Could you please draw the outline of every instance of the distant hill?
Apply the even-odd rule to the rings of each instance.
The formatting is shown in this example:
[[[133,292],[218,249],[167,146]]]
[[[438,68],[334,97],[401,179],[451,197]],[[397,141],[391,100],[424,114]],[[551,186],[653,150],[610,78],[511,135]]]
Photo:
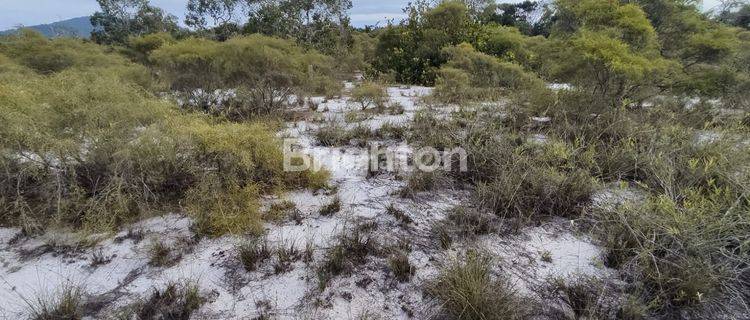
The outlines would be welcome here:
[[[85,38],[89,38],[93,27],[90,22],[90,17],[86,16],[56,22],[52,23],[32,26],[24,26],[24,28],[30,28],[38,31],[44,35],[51,38],[56,37],[67,36]],[[0,35],[6,35],[17,31],[17,29],[11,29],[13,30],[0,31]]]

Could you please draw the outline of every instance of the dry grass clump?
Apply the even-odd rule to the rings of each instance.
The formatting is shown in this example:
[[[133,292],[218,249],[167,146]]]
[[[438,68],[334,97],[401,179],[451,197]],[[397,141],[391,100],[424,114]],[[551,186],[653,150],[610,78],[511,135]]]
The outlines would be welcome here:
[[[185,281],[180,283],[174,282],[168,283],[164,289],[153,289],[150,295],[145,299],[127,307],[121,315],[122,318],[132,318],[145,320],[172,319],[186,320],[191,318],[191,314],[207,301],[201,296],[198,285],[189,281]]]
[[[259,239],[257,238],[250,241],[238,245],[236,249],[238,254],[238,258],[240,262],[247,271],[256,271],[259,265],[271,257],[272,251],[265,239]]]
[[[398,281],[403,282],[408,281],[415,272],[414,268],[409,261],[408,255],[404,253],[399,251],[394,254],[390,257],[388,261],[389,267]]]
[[[413,220],[402,210],[398,208],[393,204],[389,204],[386,208],[386,213],[392,216],[398,220],[401,224],[407,225],[413,222]]]
[[[264,219],[266,220],[280,222],[287,218],[296,219],[299,214],[298,210],[295,203],[291,201],[286,200],[284,201],[271,204],[267,211],[264,214]]]
[[[320,145],[331,147],[348,145],[353,143],[361,147],[366,146],[368,141],[375,138],[375,133],[369,128],[362,125],[358,125],[352,128],[348,129],[336,122],[331,122],[319,128],[315,133],[315,137]]]
[[[55,292],[53,296],[39,296],[31,300],[25,301],[27,306],[27,311],[30,320],[53,320],[64,319],[77,320],[83,318],[83,300],[84,292],[82,288],[71,284],[65,284]]]
[[[325,288],[330,280],[343,273],[351,272],[353,268],[365,262],[367,257],[372,254],[376,254],[379,250],[379,244],[372,234],[372,226],[365,224],[361,224],[349,230],[343,230],[337,237],[333,246],[329,248],[325,255],[324,260],[318,269],[318,277],[321,289]]]
[[[468,252],[466,257],[460,261],[455,261],[442,270],[438,277],[428,290],[430,294],[441,300],[444,312],[449,317],[455,319],[483,320],[494,319],[523,319],[529,306],[519,298],[507,279],[493,277],[490,271],[493,262],[489,256],[475,252]]]
[[[173,255],[173,249],[169,245],[162,241],[154,239],[148,246],[149,265],[157,267],[161,267],[169,265],[177,260]]]
[[[333,58],[297,46],[293,41],[255,34],[250,36],[236,37],[223,42],[197,38],[191,38],[173,43],[166,44],[151,53],[150,59],[173,89],[177,91],[182,99],[184,107],[239,120],[251,119],[260,116],[279,113],[289,106],[291,95],[316,94],[332,95],[341,90],[341,83],[336,81]],[[232,89],[232,94],[217,97],[217,92]]]
[[[409,177],[406,185],[399,190],[399,195],[403,198],[414,198],[418,193],[447,187],[450,183],[450,181],[446,175],[442,170],[429,171],[423,171],[419,170],[413,172]]]
[[[333,197],[333,198],[329,203],[320,208],[319,213],[322,216],[331,216],[336,213],[340,211],[342,205],[340,197],[337,195]]]

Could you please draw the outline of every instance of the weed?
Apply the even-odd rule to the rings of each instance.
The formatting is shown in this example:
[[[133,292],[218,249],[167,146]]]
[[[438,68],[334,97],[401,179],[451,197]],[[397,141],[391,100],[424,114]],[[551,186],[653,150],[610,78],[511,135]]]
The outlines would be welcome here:
[[[162,241],[154,239],[148,247],[149,265],[156,267],[165,267],[177,262],[180,257],[176,257],[172,247]]]
[[[386,213],[394,217],[398,220],[403,224],[409,224],[413,222],[413,220],[402,210],[395,207],[395,205],[391,204],[386,207]]]
[[[496,218],[478,209],[459,206],[450,210],[447,217],[447,227],[464,236],[471,235],[480,235],[492,233],[495,229],[494,225]]]
[[[276,274],[288,272],[292,269],[292,263],[297,262],[301,257],[301,252],[297,249],[294,241],[287,243],[283,243],[279,245],[276,249],[276,261],[274,265],[274,271]]]
[[[330,216],[340,211],[341,209],[341,201],[339,197],[338,196],[334,196],[332,200],[327,204],[322,207],[318,213],[322,216]]]
[[[326,253],[324,260],[318,270],[318,277],[321,289],[326,287],[328,282],[334,277],[351,270],[357,265],[364,263],[367,256],[378,252],[378,244],[371,234],[371,227],[364,225],[359,225],[350,230],[345,230],[337,237],[336,242]]]
[[[435,171],[429,172],[419,170],[421,171],[415,171],[409,178],[406,185],[399,191],[399,195],[403,198],[414,198],[417,193],[421,192],[434,190],[450,182],[446,178],[445,174],[441,171]]]
[[[271,204],[269,208],[264,215],[264,219],[268,221],[282,221],[288,217],[293,218],[291,219],[296,220],[295,217],[299,215],[297,212],[298,210],[294,202],[286,200],[287,201],[278,202]]]
[[[241,263],[247,271],[253,271],[257,270],[259,264],[260,264],[271,257],[271,251],[266,240],[264,239],[255,239],[244,243],[237,246],[238,258]]]
[[[94,267],[106,264],[112,261],[112,257],[110,256],[106,256],[104,253],[102,248],[98,248],[98,249],[92,252],[90,266]]]
[[[146,299],[131,306],[131,313],[136,319],[149,320],[165,319],[186,320],[190,319],[192,313],[199,308],[206,301],[200,294],[198,285],[190,282],[182,283],[169,283],[163,290],[153,289],[151,295]]]
[[[391,256],[388,261],[391,270],[395,276],[397,280],[401,282],[405,282],[409,280],[413,274],[415,270],[410,263],[407,255],[401,252],[398,252]]]
[[[447,224],[442,222],[434,225],[431,231],[432,235],[435,239],[442,250],[446,250],[450,248],[453,242],[453,239],[451,235],[451,231]]]

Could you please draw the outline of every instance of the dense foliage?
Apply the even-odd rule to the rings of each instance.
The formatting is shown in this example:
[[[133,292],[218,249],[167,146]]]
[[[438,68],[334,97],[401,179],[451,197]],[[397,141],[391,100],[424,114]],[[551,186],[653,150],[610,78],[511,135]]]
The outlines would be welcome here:
[[[321,173],[288,173],[283,171],[280,146],[269,125],[258,123],[226,123],[200,114],[182,114],[170,101],[157,98],[150,92],[150,75],[144,68],[114,54],[105,53],[101,47],[71,39],[49,40],[30,32],[0,39],[0,61],[3,72],[0,78],[0,120],[5,124],[0,131],[0,182],[0,220],[4,224],[21,225],[28,233],[52,227],[74,226],[90,230],[107,230],[142,216],[183,205],[198,217],[197,227],[205,234],[216,235],[226,232],[261,232],[257,201],[261,194],[299,187],[323,187],[325,175]],[[54,58],[45,60],[45,51]]]

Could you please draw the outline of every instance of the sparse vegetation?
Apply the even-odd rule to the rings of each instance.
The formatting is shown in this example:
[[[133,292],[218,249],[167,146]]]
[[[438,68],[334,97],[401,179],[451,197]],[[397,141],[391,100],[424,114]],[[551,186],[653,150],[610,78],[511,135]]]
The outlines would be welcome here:
[[[321,290],[325,288],[330,280],[343,273],[351,272],[353,268],[360,264],[364,263],[368,255],[377,253],[379,249],[379,244],[371,233],[369,225],[363,224],[356,226],[349,230],[343,230],[337,237],[334,244],[326,253],[324,259],[318,269],[318,278]]]
[[[274,265],[274,272],[278,274],[279,273],[284,273],[290,271],[292,268],[292,263],[296,262],[302,258],[301,253],[296,247],[295,241],[289,241],[287,242],[282,242],[276,249],[276,261]]]
[[[336,196],[332,198],[330,202],[322,207],[318,213],[322,216],[331,216],[337,213],[341,210],[341,201],[337,194]]]
[[[191,314],[199,308],[205,302],[205,298],[202,297],[197,284],[189,281],[182,282],[173,282],[168,284],[162,290],[154,288],[151,293],[147,298],[128,307],[125,313],[127,317],[133,317],[139,319],[175,319],[186,320],[191,318]]]
[[[95,28],[90,40],[46,37],[25,28],[0,38],[0,227],[20,227],[19,237],[33,237],[53,230],[74,233],[78,243],[72,245],[52,236],[38,249],[67,260],[71,254],[90,261],[90,270],[115,260],[104,254],[102,239],[140,219],[169,212],[190,216],[192,239],[230,235],[252,239],[235,247],[239,265],[268,277],[290,271],[299,259],[309,268],[319,248],[309,243],[302,253],[290,242],[271,249],[263,238],[267,229],[292,227],[306,230],[305,215],[318,213],[326,223],[344,219],[341,199],[329,191],[327,171],[285,171],[280,137],[297,136],[318,140],[312,151],[360,152],[369,145],[429,147],[446,152],[460,146],[466,153],[466,170],[456,170],[463,159],[429,157],[428,162],[453,165],[451,170],[412,171],[401,190],[393,192],[403,173],[385,174],[379,165],[356,179],[370,190],[387,190],[365,205],[385,207],[385,214],[341,232],[315,267],[323,291],[336,276],[355,274],[365,262],[405,283],[415,271],[407,254],[409,242],[437,246],[418,252],[437,262],[434,252],[449,251],[462,257],[446,266],[426,291],[441,302],[446,319],[527,319],[528,303],[521,303],[489,255],[464,250],[479,236],[492,239],[530,227],[570,220],[562,229],[584,234],[603,248],[605,266],[617,269],[622,290],[602,291],[594,278],[554,284],[551,297],[569,309],[551,317],[600,318],[735,318],[748,313],[750,284],[750,169],[750,57],[749,6],[739,1],[725,1],[713,11],[702,12],[697,1],[657,0],[566,0],[495,3],[491,1],[415,1],[404,9],[404,19],[379,26],[353,27],[347,14],[351,1],[249,1],[187,0],[185,23],[145,0],[102,0],[90,19]],[[188,319],[205,302],[196,284],[170,284],[128,309],[127,319]],[[27,302],[31,319],[79,319],[88,315],[81,289],[64,287],[58,295]],[[159,239],[139,249],[153,267],[168,267],[188,253],[179,239]],[[444,198],[467,199],[436,215],[401,211]],[[382,239],[400,239],[394,250],[380,250],[371,231],[381,222],[391,227]],[[299,200],[267,203],[291,190],[313,189],[312,208]],[[614,185],[638,195],[602,205]],[[539,251],[528,258],[556,268],[555,252]],[[138,244],[145,232],[130,232],[113,240],[123,246]],[[315,307],[331,307],[334,293],[352,302],[351,292],[331,292],[329,297],[316,297]],[[261,317],[273,314],[271,299],[256,302]],[[348,111],[340,122],[341,106],[356,103],[362,110]],[[255,272],[229,279],[244,284]],[[430,95],[419,97],[426,89],[410,85],[435,86]],[[407,316],[414,317],[413,306],[402,305]],[[342,92],[344,78],[356,84]],[[373,279],[357,279],[362,289]],[[318,208],[318,199],[331,200]]]
[[[295,215],[297,215],[296,211],[298,210],[294,202],[286,200],[284,201],[278,202],[271,204],[267,211],[264,215],[264,219],[270,221],[275,221],[277,222],[282,221],[287,218],[291,218],[294,220]]]
[[[397,219],[400,223],[404,224],[408,224],[413,222],[413,221],[403,210],[396,208],[394,204],[391,204],[386,207],[386,213],[392,216]]]
[[[180,259],[174,255],[176,254],[171,246],[160,240],[154,239],[149,245],[148,247],[149,265],[156,267],[161,267],[168,266],[173,263]]]

